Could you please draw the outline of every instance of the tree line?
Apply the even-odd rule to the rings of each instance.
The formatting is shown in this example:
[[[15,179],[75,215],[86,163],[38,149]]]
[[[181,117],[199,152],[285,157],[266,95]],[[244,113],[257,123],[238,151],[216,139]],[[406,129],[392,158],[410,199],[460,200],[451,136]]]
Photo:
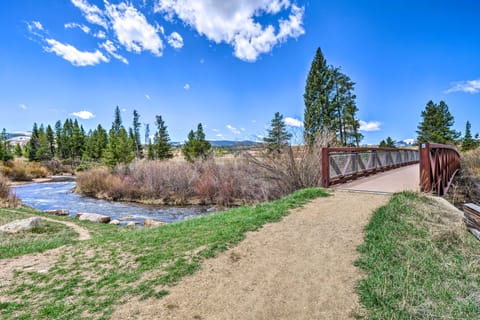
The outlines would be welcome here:
[[[119,107],[117,106],[114,112],[114,118],[111,127],[108,131],[99,123],[95,129],[86,132],[83,126],[76,120],[68,118],[64,121],[57,121],[54,126],[40,124],[34,123],[30,140],[23,149],[18,144],[13,148],[8,142],[7,135],[4,128],[0,137],[0,160],[7,161],[16,156],[24,156],[30,161],[45,161],[56,159],[74,166],[83,165],[87,166],[98,163],[113,167],[118,164],[127,164],[136,159],[146,158],[150,160],[160,160],[172,158],[174,154],[166,124],[161,115],[156,115],[156,130],[153,135],[153,139],[150,138],[149,125],[145,129],[145,144],[141,142],[141,125],[139,112],[134,109],[132,126],[127,128],[123,124]],[[202,125],[199,124],[196,131],[191,131],[185,144],[181,150],[187,160],[192,161],[201,157],[205,157],[209,154],[211,147],[210,143],[206,141]]]

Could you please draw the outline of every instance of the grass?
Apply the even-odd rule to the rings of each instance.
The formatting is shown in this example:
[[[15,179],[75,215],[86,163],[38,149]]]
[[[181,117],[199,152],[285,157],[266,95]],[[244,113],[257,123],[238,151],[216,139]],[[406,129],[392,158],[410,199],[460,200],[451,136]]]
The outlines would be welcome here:
[[[124,303],[130,299],[160,298],[168,294],[169,287],[177,283],[183,276],[191,274],[198,270],[204,259],[213,257],[242,240],[247,232],[257,230],[267,223],[278,221],[291,209],[300,206],[317,197],[329,195],[322,189],[305,189],[278,200],[250,207],[241,207],[212,215],[176,223],[153,229],[131,229],[105,225],[82,224],[92,232],[93,238],[68,247],[47,273],[27,272],[17,272],[13,281],[6,287],[0,287],[0,292],[6,302],[0,303],[0,316],[5,319],[108,319],[115,305]]]
[[[480,243],[466,231],[461,222],[461,216],[456,215],[441,206],[434,200],[412,193],[401,193],[393,196],[389,204],[377,210],[366,228],[365,242],[359,249],[362,255],[356,263],[365,271],[366,277],[359,283],[358,291],[368,319],[480,319]]]
[[[17,234],[10,234],[0,233],[0,259],[13,257],[29,253],[40,252],[58,247],[65,244],[72,244],[78,235],[70,228],[62,224],[52,222],[42,221],[41,226],[32,229],[28,231],[24,231]],[[9,222],[20,219],[24,219],[33,216],[25,210],[0,209],[0,226]]]

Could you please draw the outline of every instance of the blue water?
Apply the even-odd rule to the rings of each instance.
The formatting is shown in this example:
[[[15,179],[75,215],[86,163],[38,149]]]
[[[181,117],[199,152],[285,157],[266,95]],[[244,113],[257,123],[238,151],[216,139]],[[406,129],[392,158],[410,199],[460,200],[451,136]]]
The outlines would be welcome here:
[[[196,216],[208,214],[206,208],[198,207],[171,207],[152,205],[146,205],[122,202],[115,202],[95,199],[81,196],[72,192],[75,185],[75,181],[65,181],[61,182],[35,183],[17,186],[13,188],[15,193],[21,200],[23,204],[41,210],[67,209],[72,217],[79,212],[96,213],[110,216],[113,219],[129,216],[134,216],[128,221],[137,221],[142,223],[144,219],[152,219],[167,222],[172,222],[182,220]]]

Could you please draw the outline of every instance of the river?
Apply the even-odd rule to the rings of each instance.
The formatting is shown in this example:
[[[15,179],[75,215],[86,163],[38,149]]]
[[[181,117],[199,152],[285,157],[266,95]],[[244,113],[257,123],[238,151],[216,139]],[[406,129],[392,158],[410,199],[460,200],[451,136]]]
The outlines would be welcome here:
[[[72,192],[75,186],[76,181],[64,181],[60,182],[56,182],[34,183],[16,186],[12,189],[21,200],[23,204],[41,210],[65,209],[69,210],[71,217],[80,212],[96,213],[107,215],[114,219],[122,218],[128,216],[133,216],[127,221],[136,221],[142,223],[144,219],[152,219],[167,222],[171,222],[183,220],[187,218],[208,214],[210,210],[200,207],[176,207],[152,205],[146,205],[124,202],[117,202],[102,200],[81,196]]]

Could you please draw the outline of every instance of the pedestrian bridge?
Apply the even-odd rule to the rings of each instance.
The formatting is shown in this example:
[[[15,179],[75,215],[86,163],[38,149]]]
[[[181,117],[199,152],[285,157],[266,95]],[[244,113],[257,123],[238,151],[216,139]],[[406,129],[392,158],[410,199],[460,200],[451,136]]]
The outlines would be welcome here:
[[[442,196],[446,194],[455,175],[460,168],[460,156],[457,150],[451,146],[438,144],[422,143],[417,149],[409,148],[323,148],[322,153],[322,174],[322,183],[322,187],[333,187],[339,190],[385,193],[392,193],[404,191],[419,191]]]

